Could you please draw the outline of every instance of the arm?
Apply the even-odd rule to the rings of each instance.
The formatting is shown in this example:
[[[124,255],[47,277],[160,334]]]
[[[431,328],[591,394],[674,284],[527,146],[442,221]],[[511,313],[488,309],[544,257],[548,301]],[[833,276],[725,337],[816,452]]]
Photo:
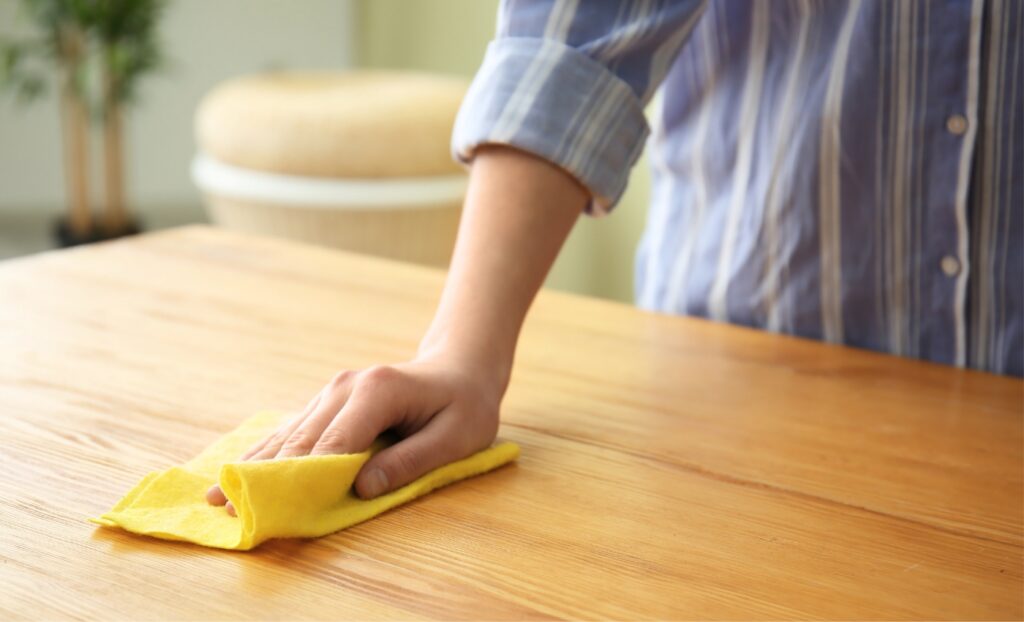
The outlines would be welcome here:
[[[516,343],[525,314],[571,228],[586,204],[587,194],[569,175],[547,162],[507,147],[481,148],[474,161],[456,248],[439,307],[414,359],[400,364],[338,373],[299,415],[241,457],[253,460],[312,454],[349,453],[365,450],[381,432],[394,427],[405,439],[374,456],[364,467],[356,480],[356,492],[367,499],[401,486],[431,470],[485,448],[493,441],[498,425],[499,406],[509,380]],[[209,502],[222,505],[227,501],[217,486],[208,493]]]
[[[492,367],[494,385],[503,393],[508,380],[518,334],[527,311],[569,232],[586,203],[588,195],[568,174],[547,162],[525,153],[502,147],[487,147],[479,150],[472,166],[471,180],[452,264],[437,313],[420,346],[420,356],[428,357],[456,352],[469,365]]]
[[[642,4],[521,0],[502,5],[497,35],[461,109],[453,137],[453,148],[458,158],[472,165],[471,178],[453,261],[437,313],[414,359],[400,364],[339,373],[311,401],[302,413],[244,455],[241,459],[262,459],[324,453],[347,453],[365,450],[381,432],[394,428],[404,440],[375,455],[362,469],[355,484],[359,496],[372,497],[400,486],[441,465],[464,457],[491,444],[497,431],[499,406],[509,380],[516,342],[526,312],[567,235],[582,210],[603,214],[618,200],[648,131],[642,110],[703,9],[703,0],[680,0]],[[225,504],[223,493],[214,486],[207,495],[210,503]]]

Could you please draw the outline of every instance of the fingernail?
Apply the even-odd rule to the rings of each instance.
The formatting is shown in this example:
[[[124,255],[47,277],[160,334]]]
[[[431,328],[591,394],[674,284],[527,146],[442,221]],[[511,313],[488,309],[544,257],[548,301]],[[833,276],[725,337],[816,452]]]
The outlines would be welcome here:
[[[370,498],[376,497],[385,491],[388,486],[388,478],[381,468],[375,468],[369,472],[366,478],[366,484],[364,487],[365,497]]]
[[[232,516],[236,516],[236,512],[234,506],[229,500],[225,505],[226,510],[228,514]]]
[[[207,502],[213,505],[222,505],[227,501],[218,485],[213,485],[207,490],[206,497]]]

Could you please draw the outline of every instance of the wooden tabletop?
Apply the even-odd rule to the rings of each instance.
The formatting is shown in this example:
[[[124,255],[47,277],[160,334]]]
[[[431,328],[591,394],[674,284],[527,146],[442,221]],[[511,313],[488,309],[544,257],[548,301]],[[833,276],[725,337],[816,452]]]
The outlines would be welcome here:
[[[443,280],[440,272],[283,242],[197,227],[0,263],[0,618],[200,619],[249,618],[889,618],[1022,618],[1024,529],[1024,382],[695,320],[647,313],[622,305],[544,291],[527,320],[499,434],[524,449],[517,464],[446,488],[350,529],[314,541],[277,540],[246,554],[140,537],[85,522],[106,510],[146,473],[183,462],[259,409],[298,409],[335,371],[408,358],[430,318]]]

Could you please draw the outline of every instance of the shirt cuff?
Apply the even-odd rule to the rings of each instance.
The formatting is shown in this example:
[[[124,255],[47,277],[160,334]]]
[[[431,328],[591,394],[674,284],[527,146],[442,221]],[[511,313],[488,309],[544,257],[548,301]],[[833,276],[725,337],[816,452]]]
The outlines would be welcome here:
[[[620,198],[626,186],[630,170],[640,156],[649,131],[641,102],[629,86],[606,67],[575,49],[555,40],[536,38],[503,38],[493,41],[459,111],[452,138],[453,156],[464,164],[471,161],[477,147],[484,144],[504,144],[532,153],[564,169],[589,190],[591,198],[586,211],[592,215],[605,215]]]

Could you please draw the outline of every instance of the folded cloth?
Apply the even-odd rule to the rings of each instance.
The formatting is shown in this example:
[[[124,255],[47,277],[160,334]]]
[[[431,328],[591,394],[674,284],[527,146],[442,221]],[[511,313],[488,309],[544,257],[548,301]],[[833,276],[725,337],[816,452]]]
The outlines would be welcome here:
[[[489,471],[518,457],[519,446],[505,441],[466,458],[433,470],[408,485],[371,500],[362,500],[353,493],[355,477],[368,458],[389,443],[380,439],[369,450],[356,454],[306,456],[274,460],[235,462],[247,448],[277,428],[283,417],[278,413],[261,413],[251,418],[183,465],[147,475],[107,513],[89,521],[167,540],[181,540],[223,549],[249,550],[268,539],[287,537],[318,537],[349,527],[447,484]],[[224,507],[209,505],[204,496],[209,487],[218,482],[235,509],[237,517],[229,516]]]

